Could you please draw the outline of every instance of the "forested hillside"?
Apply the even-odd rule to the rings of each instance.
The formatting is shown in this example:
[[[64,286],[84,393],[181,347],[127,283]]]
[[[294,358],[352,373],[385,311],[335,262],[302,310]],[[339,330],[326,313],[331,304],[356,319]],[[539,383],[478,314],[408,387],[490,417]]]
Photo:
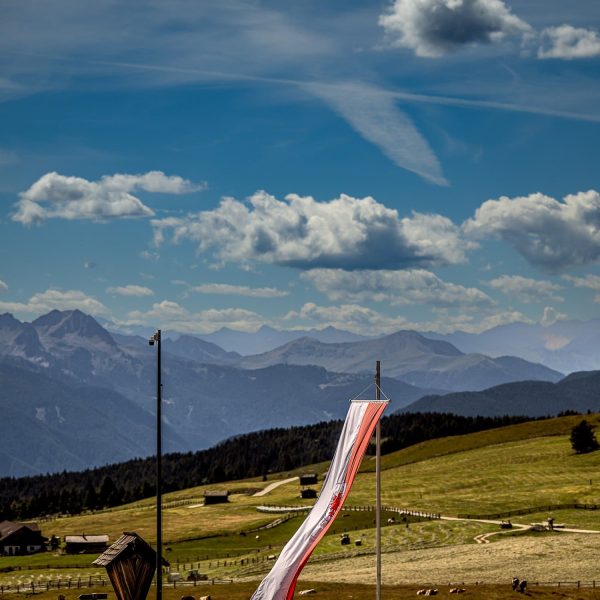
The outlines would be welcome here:
[[[271,429],[234,437],[207,450],[191,453],[176,453],[163,456],[163,491],[175,491],[206,483],[213,483],[266,475],[271,472],[281,472],[331,459],[342,427],[340,420],[299,427]],[[0,479],[0,519],[26,519],[46,514],[63,513],[77,514],[84,510],[92,510],[114,506],[151,496],[155,493],[155,459],[150,457],[79,472],[66,472],[42,476]],[[465,417],[448,414],[424,413],[394,414],[382,419],[382,453],[387,453],[433,438],[470,433],[525,421],[527,417]]]

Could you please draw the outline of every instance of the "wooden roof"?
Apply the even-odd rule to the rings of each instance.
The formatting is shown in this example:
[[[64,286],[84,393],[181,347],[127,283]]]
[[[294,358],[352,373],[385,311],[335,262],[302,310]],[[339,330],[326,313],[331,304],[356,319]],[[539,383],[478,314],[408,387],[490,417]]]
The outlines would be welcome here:
[[[83,534],[81,535],[69,535],[65,536],[65,543],[70,544],[100,544],[105,543],[106,545],[109,541],[109,536],[105,534],[95,535],[89,535]]]
[[[208,490],[204,492],[204,497],[221,497],[225,496],[226,498],[229,494],[229,490]]]
[[[125,533],[91,564],[105,567],[114,589],[118,600],[145,600],[147,596],[156,568],[156,552],[137,534],[133,532],[123,532]],[[163,564],[168,564],[163,558]]]

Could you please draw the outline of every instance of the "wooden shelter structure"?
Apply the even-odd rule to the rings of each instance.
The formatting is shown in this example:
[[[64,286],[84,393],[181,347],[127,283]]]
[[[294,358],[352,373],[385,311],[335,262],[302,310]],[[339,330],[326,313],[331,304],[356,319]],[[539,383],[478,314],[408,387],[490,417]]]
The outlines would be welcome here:
[[[204,492],[204,504],[209,505],[223,503],[227,503],[229,496],[229,490],[208,490]]]
[[[156,568],[156,551],[137,534],[133,532],[123,532],[125,533],[91,564],[105,567],[116,594],[118,600],[145,600],[152,582]],[[163,563],[167,564],[163,558]]]

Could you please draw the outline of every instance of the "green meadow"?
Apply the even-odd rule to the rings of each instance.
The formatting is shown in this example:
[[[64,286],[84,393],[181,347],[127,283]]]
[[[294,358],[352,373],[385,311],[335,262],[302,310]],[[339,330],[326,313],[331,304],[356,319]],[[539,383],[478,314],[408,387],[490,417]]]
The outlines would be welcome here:
[[[382,501],[384,506],[437,513],[450,517],[461,515],[491,515],[540,507],[537,511],[511,517],[512,522],[528,524],[542,521],[550,516],[546,506],[576,503],[600,505],[600,452],[576,456],[569,443],[569,431],[582,417],[572,416],[522,424],[468,435],[432,440],[385,456],[382,460]],[[270,568],[271,561],[302,521],[303,515],[272,514],[258,511],[260,505],[305,506],[311,503],[300,498],[298,481],[285,483],[264,496],[256,497],[255,492],[278,480],[294,476],[299,472],[273,475],[266,481],[255,479],[194,488],[165,495],[164,524],[165,556],[182,574],[193,567],[216,578],[258,577]],[[474,521],[410,519],[405,521],[395,513],[383,513],[382,551],[389,553],[474,544],[476,535],[498,531],[498,525]],[[155,518],[153,502],[152,498],[109,510],[40,522],[44,535],[94,534],[107,533],[113,541],[124,531],[135,531],[151,543],[155,542]],[[95,557],[90,555],[70,556],[50,552],[27,557],[2,557],[0,564],[0,585],[46,581],[53,578],[85,578],[100,572],[89,564]],[[316,550],[312,562],[368,555],[374,552],[374,512],[344,511]],[[372,506],[374,502],[374,460],[366,457],[347,502],[347,506]],[[573,528],[600,530],[600,511],[567,509],[551,510],[555,522]],[[224,487],[231,493],[227,504],[202,506],[204,490]],[[342,546],[339,542],[342,533],[350,534],[351,544]],[[600,415],[587,415],[587,419],[596,427],[600,422]],[[490,537],[491,543],[501,543],[502,535]],[[328,465],[318,465],[316,469],[322,476]],[[512,531],[507,538],[528,535]]]

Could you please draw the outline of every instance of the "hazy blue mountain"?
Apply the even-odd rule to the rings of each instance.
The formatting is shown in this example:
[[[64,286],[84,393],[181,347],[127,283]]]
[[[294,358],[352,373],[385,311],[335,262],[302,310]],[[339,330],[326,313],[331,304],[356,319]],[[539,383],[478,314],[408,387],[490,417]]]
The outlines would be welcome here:
[[[447,412],[467,416],[491,416],[514,415],[538,416],[553,415],[569,410],[585,413],[589,410],[596,412],[600,411],[600,371],[574,373],[556,383],[536,381],[523,381],[505,384],[477,392],[461,392],[448,394],[443,396],[435,395],[423,397],[402,410],[406,412]]]
[[[251,355],[266,352],[293,340],[308,336],[312,337],[326,343],[337,343],[364,340],[370,338],[334,328],[330,326],[323,329],[297,330],[278,330],[265,325],[254,332],[250,333],[230,329],[225,327],[213,333],[200,336],[204,340],[214,343],[227,350],[236,352],[242,355]]]
[[[424,333],[425,337],[448,341],[464,352],[479,352],[493,357],[509,354],[517,356],[530,361],[539,362],[549,367],[565,373],[583,370],[591,370],[600,369],[600,318],[588,321],[563,320],[547,326],[537,324],[515,323],[496,327],[478,334],[459,332],[443,335],[430,332]]]
[[[0,358],[0,408],[4,417],[3,446],[0,456],[0,474],[85,467],[152,452],[156,387],[156,347],[149,347],[146,337],[111,335],[92,318],[78,311],[54,311],[28,325],[5,315],[0,322],[0,347],[26,332],[34,342],[29,356],[24,356],[21,345],[13,343],[14,356],[8,353]],[[209,354],[211,362],[233,359],[237,356],[201,340],[187,338],[163,345],[163,418],[165,425],[165,451],[202,449],[233,435],[260,429],[312,423],[344,416],[350,399],[373,383],[374,361],[368,374],[335,374],[320,367],[278,365],[250,371],[223,364],[212,364],[201,361]],[[383,378],[383,389],[393,399],[390,410],[396,410],[434,389],[423,390],[394,379]],[[166,349],[180,351],[182,356]]]
[[[191,360],[199,362],[221,364],[231,363],[237,361],[241,356],[236,352],[229,352],[215,344],[191,335],[181,335],[175,340],[168,339],[164,340],[163,347],[164,351]]]
[[[447,341],[429,339],[413,331],[400,331],[390,335],[366,341],[334,344],[325,344],[311,338],[300,338],[266,353],[242,358],[237,365],[246,368],[258,368],[276,364],[319,365],[331,371],[357,373],[371,371],[375,360],[381,360],[383,372],[388,376],[398,378],[419,387],[433,387],[446,390],[479,390],[498,384],[523,379],[558,381],[563,375],[544,366],[513,357],[492,358],[479,354],[464,354]]]
[[[49,377],[38,369],[27,368],[28,363],[22,361],[21,365],[0,362],[0,440],[0,474],[16,476],[56,471],[82,469],[139,456],[147,456],[155,452],[155,419],[151,414],[115,391],[104,388],[71,384]],[[188,445],[175,430],[165,425],[165,434],[171,449],[188,450]]]

